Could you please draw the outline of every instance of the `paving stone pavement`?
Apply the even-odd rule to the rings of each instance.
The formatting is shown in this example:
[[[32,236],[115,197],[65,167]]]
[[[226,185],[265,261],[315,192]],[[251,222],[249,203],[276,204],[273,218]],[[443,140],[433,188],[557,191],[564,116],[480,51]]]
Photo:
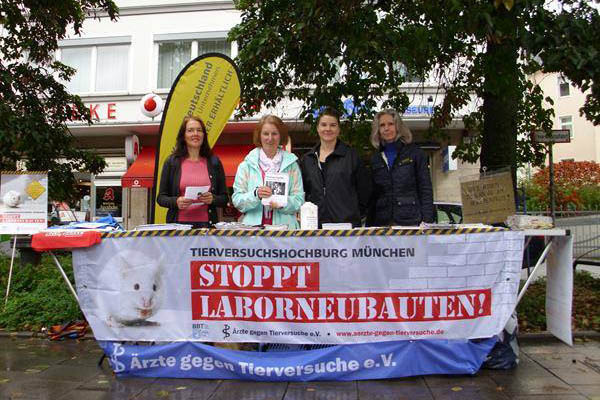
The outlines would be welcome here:
[[[298,383],[294,382],[259,383],[242,381],[133,378],[115,378],[105,361],[100,368],[97,363],[102,353],[94,340],[53,342],[35,338],[0,337],[0,400],[65,400],[150,399],[163,400],[220,399],[251,400],[268,399],[297,400],[303,399],[343,400],[366,399],[370,400],[391,399],[432,400],[459,399],[572,400],[589,399],[600,400],[600,340],[577,340],[573,348],[554,340],[521,339],[521,363],[516,369],[507,371],[482,370],[474,376],[431,376],[375,381]]]

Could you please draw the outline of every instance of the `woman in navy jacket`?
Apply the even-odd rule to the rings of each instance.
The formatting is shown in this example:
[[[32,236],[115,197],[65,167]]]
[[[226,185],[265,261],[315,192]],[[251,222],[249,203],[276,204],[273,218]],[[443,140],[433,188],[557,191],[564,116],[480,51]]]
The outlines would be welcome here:
[[[387,109],[376,114],[372,124],[371,142],[378,151],[371,157],[371,164],[373,184],[373,192],[370,202],[368,222],[368,226],[383,226],[392,225],[415,226],[423,222],[434,222],[433,194],[428,162],[428,158],[423,151],[412,142],[412,135],[395,110]]]

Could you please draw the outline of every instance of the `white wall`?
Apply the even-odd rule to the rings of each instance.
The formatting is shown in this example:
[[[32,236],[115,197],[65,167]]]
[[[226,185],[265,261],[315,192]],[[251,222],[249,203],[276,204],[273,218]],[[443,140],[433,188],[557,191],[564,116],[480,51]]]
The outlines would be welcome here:
[[[593,161],[600,162],[600,126],[595,126],[583,116],[580,115],[579,110],[584,104],[587,93],[583,93],[572,85],[570,85],[570,95],[565,97],[560,97],[559,92],[558,80],[559,74],[555,73],[549,74],[545,74],[538,72],[531,77],[534,83],[538,83],[544,92],[544,95],[553,99],[555,115],[553,129],[561,129],[560,124],[560,116],[572,116],[574,135],[570,143],[555,144],[553,148],[554,162],[559,162],[565,159],[573,159],[576,161]]]

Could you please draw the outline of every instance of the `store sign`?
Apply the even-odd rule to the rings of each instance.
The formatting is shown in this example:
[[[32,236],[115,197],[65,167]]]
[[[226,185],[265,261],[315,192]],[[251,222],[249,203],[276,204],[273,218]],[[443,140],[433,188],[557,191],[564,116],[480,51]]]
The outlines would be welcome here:
[[[109,172],[121,172],[127,170],[127,159],[124,157],[105,157],[104,159],[106,163],[106,167],[100,175],[105,175]]]
[[[432,115],[433,113],[433,107],[431,106],[422,106],[418,105],[420,106],[408,106],[404,113],[404,115]]]
[[[111,186],[107,187],[96,187],[96,211],[95,213],[97,217],[110,215],[114,217],[122,217],[122,187],[118,186]]]
[[[96,121],[105,120],[117,120],[117,103],[90,103],[85,105],[89,110],[91,119]],[[71,118],[75,121],[82,120],[82,117],[75,106],[71,104]]]

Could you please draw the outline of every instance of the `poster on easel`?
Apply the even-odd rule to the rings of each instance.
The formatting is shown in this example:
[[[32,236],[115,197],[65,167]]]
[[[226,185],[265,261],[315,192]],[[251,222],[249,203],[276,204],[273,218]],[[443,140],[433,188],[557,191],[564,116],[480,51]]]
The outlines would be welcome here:
[[[36,233],[47,228],[48,186],[48,177],[47,172],[29,171],[2,171],[0,174],[0,234],[9,234],[13,235],[22,234],[31,234]]]

